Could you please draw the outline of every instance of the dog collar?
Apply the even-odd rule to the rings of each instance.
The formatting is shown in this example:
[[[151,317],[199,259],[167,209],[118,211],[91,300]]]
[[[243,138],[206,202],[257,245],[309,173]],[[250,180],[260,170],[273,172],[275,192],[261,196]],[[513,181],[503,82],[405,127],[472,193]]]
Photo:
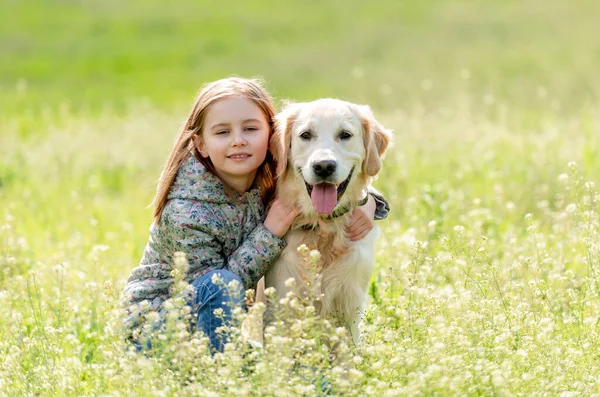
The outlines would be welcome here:
[[[326,217],[323,217],[323,219],[334,219],[346,214],[350,211],[351,207],[349,204],[346,205],[337,209]],[[367,195],[357,203],[357,206],[362,206],[366,204],[368,201],[369,195],[367,192]],[[300,229],[305,230],[310,230],[315,229],[314,225],[307,224],[309,225],[304,225],[300,227]]]
[[[341,216],[349,212],[351,208],[352,207],[348,204],[344,206],[337,209],[330,214],[324,219],[333,219]],[[365,197],[358,202],[358,206],[362,206],[366,204],[368,201],[368,193]]]

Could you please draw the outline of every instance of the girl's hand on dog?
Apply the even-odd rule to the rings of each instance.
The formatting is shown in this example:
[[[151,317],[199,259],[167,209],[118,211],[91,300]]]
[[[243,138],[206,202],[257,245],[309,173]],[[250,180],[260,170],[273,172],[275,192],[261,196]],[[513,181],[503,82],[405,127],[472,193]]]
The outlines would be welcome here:
[[[273,202],[269,210],[264,223],[265,228],[271,232],[274,235],[281,238],[285,235],[291,226],[293,221],[300,212],[300,210],[294,206],[285,203],[277,197]]]
[[[365,237],[374,227],[374,216],[376,208],[376,203],[372,196],[368,194],[368,201],[364,206],[356,207],[353,211],[351,216],[350,223],[346,228],[350,241],[358,241]]]

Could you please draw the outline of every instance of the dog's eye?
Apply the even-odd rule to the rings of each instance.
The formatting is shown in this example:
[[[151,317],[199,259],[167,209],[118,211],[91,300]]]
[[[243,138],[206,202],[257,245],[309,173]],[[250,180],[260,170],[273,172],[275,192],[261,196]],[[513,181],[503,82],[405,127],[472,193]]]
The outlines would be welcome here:
[[[304,131],[299,135],[302,140],[310,140],[312,136],[312,133],[309,131]]]
[[[353,136],[350,132],[346,131],[342,131],[339,135],[339,138],[342,140],[348,140]]]

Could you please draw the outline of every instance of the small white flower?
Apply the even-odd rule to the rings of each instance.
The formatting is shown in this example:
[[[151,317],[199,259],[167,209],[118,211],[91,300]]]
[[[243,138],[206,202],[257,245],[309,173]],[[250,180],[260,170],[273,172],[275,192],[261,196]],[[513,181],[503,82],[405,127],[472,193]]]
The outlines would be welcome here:
[[[264,292],[267,297],[274,297],[276,292],[276,289],[273,287],[267,287]]]
[[[268,335],[274,335],[276,331],[276,327],[274,326],[267,326],[265,329],[265,334]]]
[[[301,254],[304,254],[308,252],[309,250],[306,244],[302,244],[297,248],[297,252]]]
[[[434,220],[433,220],[428,223],[428,229],[431,231],[433,231],[435,228],[437,224],[438,223]]]
[[[213,312],[215,316],[219,317],[223,316],[224,312],[223,308],[216,308]]]
[[[231,373],[230,369],[226,367],[221,367],[223,368],[219,368],[217,372],[218,372],[219,376],[223,377],[224,378],[228,378],[231,374]]]
[[[565,209],[567,213],[572,213],[576,212],[577,208],[577,207],[574,203],[567,205],[566,209]]]
[[[347,329],[343,327],[337,327],[335,331],[338,336],[342,336],[346,335]]]
[[[296,282],[295,278],[291,277],[285,281],[285,286],[288,288],[294,288],[296,284]]]
[[[224,282],[222,278],[219,273],[214,273],[211,278],[212,283],[216,285],[221,284]]]
[[[257,302],[253,305],[252,310],[254,311],[261,314],[266,310],[266,305],[262,302]]]
[[[558,180],[559,182],[564,184],[568,182],[569,177],[568,174],[564,173],[562,173],[558,176]]]
[[[363,373],[360,371],[353,368],[349,370],[348,373],[351,378],[359,379],[363,377]]]
[[[319,251],[317,250],[311,250],[309,254],[310,258],[313,262],[315,262],[319,261],[321,256]]]
[[[240,287],[240,283],[239,281],[234,279],[235,280],[231,280],[228,284],[228,288],[231,290],[235,290],[237,291]]]
[[[94,253],[99,252],[106,252],[110,247],[106,245],[98,244],[100,245],[95,245],[92,250]]]
[[[500,370],[494,370],[492,374],[492,382],[496,387],[501,386],[504,382],[504,378],[501,373]]]

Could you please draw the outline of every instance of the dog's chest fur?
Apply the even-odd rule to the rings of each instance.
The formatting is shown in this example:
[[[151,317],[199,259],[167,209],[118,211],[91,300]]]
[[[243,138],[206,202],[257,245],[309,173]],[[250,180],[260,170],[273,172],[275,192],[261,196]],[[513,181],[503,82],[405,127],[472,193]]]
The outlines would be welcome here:
[[[347,255],[350,248],[345,227],[348,221],[349,215],[344,215],[337,218],[328,220],[321,220],[316,223],[302,224],[301,218],[296,227],[302,231],[296,233],[292,232],[289,237],[294,236],[293,240],[299,245],[305,244],[309,250],[318,250],[320,254],[320,258],[319,265],[320,269],[325,269],[334,262],[342,260]]]

